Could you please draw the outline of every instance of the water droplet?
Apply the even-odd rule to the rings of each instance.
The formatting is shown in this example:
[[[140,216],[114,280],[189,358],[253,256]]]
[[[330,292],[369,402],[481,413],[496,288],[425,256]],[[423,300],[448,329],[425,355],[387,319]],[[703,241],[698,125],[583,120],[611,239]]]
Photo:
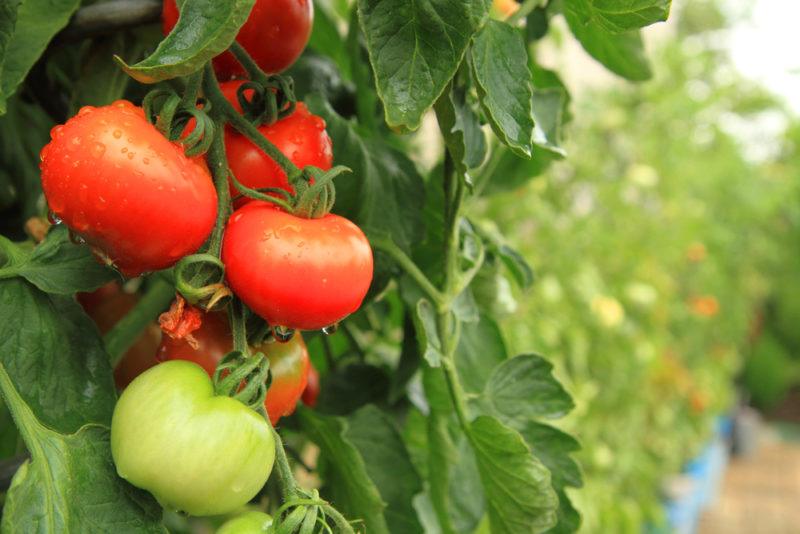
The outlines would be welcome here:
[[[86,243],[85,239],[79,235],[70,231],[69,232],[69,238],[72,243],[76,245],[82,245]]]
[[[100,158],[105,154],[106,147],[103,143],[95,142],[91,149],[91,155],[95,158]]]
[[[295,330],[284,326],[274,326],[273,331],[276,341],[283,343],[289,342],[292,338],[294,336]]]
[[[297,247],[300,248],[304,247],[305,243],[304,241],[301,241],[297,243]]]
[[[76,147],[81,145],[81,138],[77,136],[76,136],[71,139],[71,144]]]
[[[322,328],[322,333],[326,335],[331,335],[335,333],[338,329],[339,326],[338,323],[333,323],[333,324]]]
[[[148,165],[150,162],[149,158],[145,157],[146,158],[143,158],[142,162],[144,163],[142,164]]]
[[[56,215],[53,211],[49,211],[47,217],[49,222],[54,225],[58,225],[62,223],[62,219]]]
[[[85,115],[95,110],[96,108],[92,106],[85,106],[79,109],[78,115]]]
[[[114,138],[118,139],[121,138],[122,135],[122,131],[118,129],[115,129],[112,134]]]
[[[130,160],[134,159],[135,155],[135,153],[133,152],[129,152],[127,155],[128,159]]]
[[[51,129],[50,134],[51,134],[51,138],[60,137],[64,135],[63,128],[65,127],[62,125],[58,125]]]
[[[121,154],[122,152],[123,154],[128,152],[128,148],[127,147],[123,147],[121,150]]]

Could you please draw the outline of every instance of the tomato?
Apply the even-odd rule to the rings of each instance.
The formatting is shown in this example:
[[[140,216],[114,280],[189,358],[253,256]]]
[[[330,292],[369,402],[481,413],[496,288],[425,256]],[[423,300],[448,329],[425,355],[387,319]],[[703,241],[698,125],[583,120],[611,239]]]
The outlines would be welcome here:
[[[256,0],[248,19],[241,28],[236,39],[247,51],[259,66],[268,73],[278,73],[289,67],[300,55],[307,44],[311,34],[313,19],[313,0]],[[226,80],[246,73],[231,53],[227,52],[215,58],[213,62],[216,73],[220,78]],[[163,7],[162,17],[164,34],[168,34],[177,23],[179,12],[175,0],[165,0]]]
[[[519,3],[514,0],[493,0],[492,11],[492,15],[499,19],[504,19],[509,17],[515,13],[519,8]]]
[[[121,395],[114,410],[111,427],[111,452],[118,474],[134,485],[151,492],[164,507],[199,516],[229,513],[244,505],[257,494],[267,481],[274,461],[275,445],[271,427],[262,417],[237,400],[224,396],[215,396],[212,381],[199,365],[184,361],[171,361],[157,365],[136,378]]]
[[[93,319],[102,335],[107,332],[134,307],[139,299],[137,295],[124,292],[119,283],[111,282],[91,293],[78,293],[77,298],[87,314]],[[139,337],[123,356],[114,369],[114,377],[117,388],[123,389],[137,376],[158,363],[155,356],[161,339],[160,329],[154,322],[146,328]]]
[[[290,115],[270,125],[262,125],[257,129],[299,168],[311,165],[327,171],[332,167],[333,157],[331,140],[325,129],[325,122],[321,117],[311,114],[304,103],[298,102],[295,111]],[[254,145],[248,138],[227,127],[225,135],[226,151],[231,171],[242,184],[252,188],[277,187],[293,192],[285,173],[277,163]],[[240,111],[237,95],[237,89],[244,81],[224,82],[221,87],[226,97]],[[231,185],[231,195],[237,195],[238,191]]]
[[[333,325],[358,309],[371,283],[373,271],[373,258],[369,242],[361,230],[348,220],[332,213],[316,219],[302,218],[285,212],[265,202],[252,202],[234,212],[228,222],[223,240],[222,257],[229,286],[251,309],[274,327],[311,330]]]
[[[201,246],[212,230],[217,212],[217,196],[209,172],[202,161],[187,158],[179,144],[170,142],[147,121],[142,110],[125,101],[118,101],[111,105],[97,108],[85,107],[65,124],[51,130],[52,141],[41,151],[42,186],[51,211],[75,233],[87,241],[97,253],[111,262],[127,277],[169,267]]]
[[[318,396],[320,389],[320,380],[319,373],[312,363],[309,369],[306,388],[304,389],[301,397],[304,404],[310,407],[316,406]]]
[[[306,387],[310,364],[307,348],[301,336],[296,334],[288,343],[268,342],[250,348],[254,352],[263,352],[269,360],[272,380],[265,401],[265,408],[274,425],[280,418],[294,412],[297,403]],[[200,326],[188,335],[172,337],[168,335],[163,336],[161,345],[158,350],[158,359],[162,361],[173,360],[188,360],[201,365],[211,377],[220,359],[233,349],[233,340],[226,314],[221,312],[203,314]]]
[[[272,517],[265,513],[258,511],[249,511],[225,522],[216,532],[216,534],[256,534],[269,532],[269,528],[273,522]]]

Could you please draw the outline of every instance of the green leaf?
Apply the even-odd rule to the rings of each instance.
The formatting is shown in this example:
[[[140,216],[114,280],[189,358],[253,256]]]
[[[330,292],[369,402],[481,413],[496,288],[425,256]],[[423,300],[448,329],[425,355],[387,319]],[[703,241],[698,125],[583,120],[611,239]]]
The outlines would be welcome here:
[[[417,533],[421,531],[421,526],[416,516],[412,503],[414,496],[422,490],[422,483],[411,461],[399,432],[389,417],[372,405],[363,408],[348,417],[346,437],[359,451],[366,465],[367,472],[379,491],[386,505],[384,514],[391,533]]]
[[[552,529],[548,530],[548,534],[570,534],[579,531],[581,523],[581,516],[573,506],[569,498],[563,489],[557,489],[556,492],[559,502],[559,506],[557,516],[557,523]]]
[[[534,89],[532,99],[532,109],[535,120],[535,126],[533,136],[533,142],[542,148],[561,156],[565,156],[566,152],[561,146],[561,128],[563,124],[563,112],[567,98],[566,92],[559,88],[548,88],[546,89]]]
[[[74,12],[80,6],[80,0],[12,0],[0,8],[0,114],[6,113],[8,99],[12,96],[31,68],[39,58],[54,35],[66,25]],[[9,20],[3,21],[5,15],[10,15],[12,11],[16,11],[16,24]]]
[[[616,34],[609,33],[594,19],[589,0],[569,0],[564,7],[564,15],[573,34],[589,54],[613,72],[625,78],[636,81],[642,81],[650,78],[652,74],[648,61],[644,54],[642,38],[638,31],[632,31]]]
[[[559,488],[565,486],[582,487],[582,475],[579,467],[569,454],[580,449],[580,444],[570,435],[554,427],[529,420],[517,429],[531,448],[535,456],[550,470],[554,487]]]
[[[470,53],[473,74],[482,106],[492,127],[498,138],[520,156],[531,157],[534,122],[531,106],[532,100],[527,48],[521,33],[516,29],[503,22],[490,20],[477,35]]]
[[[148,494],[133,487],[117,476],[111,459],[108,427],[116,397],[109,363],[96,328],[72,299],[43,293],[22,279],[0,280],[0,302],[10,304],[0,308],[0,390],[31,455],[31,461],[19,468],[6,498],[2,526],[4,531],[37,532],[117,532],[126,531],[163,532],[160,522],[161,509]]]
[[[437,329],[436,312],[433,306],[429,300],[422,298],[417,303],[415,312],[413,319],[419,342],[420,350],[428,364],[433,367],[440,367],[443,356],[441,340]]]
[[[558,499],[551,485],[550,474],[546,467],[534,456],[518,432],[504,425],[493,417],[481,415],[469,425],[469,433],[486,496],[492,534],[518,534],[524,532],[543,532],[555,525]]]
[[[558,158],[555,154],[538,146],[534,145],[531,157],[527,158],[519,157],[511,151],[501,146],[496,147],[495,152],[489,163],[482,172],[486,174],[486,186],[484,190],[484,194],[490,194],[513,190],[519,188],[534,178],[539,176],[547,170],[552,162]]]
[[[330,12],[328,7],[319,2],[315,2],[314,8],[314,16],[312,32],[308,44],[309,48],[332,59],[338,67],[339,70],[346,79],[350,79],[350,66],[351,60],[347,50],[346,41],[340,33],[337,27],[334,14]]]
[[[193,0],[182,5],[179,19],[172,31],[159,45],[151,55],[142,61],[129,66],[119,57],[115,58],[125,71],[133,78],[143,83],[152,83],[178,77],[189,75],[201,69],[207,61],[226,50],[233,43],[240,28],[246,21],[256,0]]]
[[[422,116],[440,96],[461,62],[470,40],[486,19],[489,4],[488,0],[381,0],[358,0],[360,22],[364,32],[379,95],[384,104],[386,122],[391,128],[416,130],[420,125]]]
[[[98,262],[93,256],[88,247],[73,244],[70,240],[67,228],[60,225],[51,229],[45,240],[20,262],[0,268],[0,278],[12,276],[21,276],[43,291],[50,293],[68,295],[81,291],[86,292],[91,291],[119,277],[114,271]]]
[[[319,409],[329,414],[342,415],[348,414],[369,403],[377,403],[385,401],[390,383],[386,372],[380,368],[372,365],[361,363],[354,363],[337,369],[326,374],[322,380],[322,385],[318,402]]]
[[[507,244],[506,240],[498,231],[473,223],[475,230],[485,242],[488,253],[499,257],[505,266],[510,272],[519,286],[522,288],[528,288],[533,284],[534,278],[534,274],[532,268],[521,254],[516,250]],[[516,159],[520,161],[525,161],[518,158]]]
[[[408,252],[413,244],[422,239],[423,233],[424,182],[414,165],[404,154],[374,139],[362,137],[354,125],[337,114],[325,100],[315,94],[305,100],[310,110],[325,119],[328,132],[336,148],[335,164],[348,166],[353,172],[336,177],[337,200],[333,211],[355,222],[368,234],[373,233],[389,235],[397,245]]]
[[[558,418],[570,411],[574,406],[571,398],[561,385],[552,375],[552,364],[540,356],[530,354],[517,356],[506,361],[494,369],[487,383],[483,398],[500,418],[511,425],[523,424],[533,418],[541,417],[550,418]]]
[[[666,21],[670,13],[671,0],[577,0],[587,4],[594,20],[608,32],[620,33],[641,28],[657,22]]]
[[[367,532],[381,534],[390,533],[383,514],[385,505],[377,488],[369,477],[365,463],[358,450],[347,437],[347,421],[339,417],[325,416],[303,407],[298,407],[298,415],[305,432],[311,440],[315,442],[326,460],[326,481],[332,492],[331,499],[334,505],[347,516],[349,520],[362,520]]]
[[[484,161],[487,151],[486,139],[477,115],[467,103],[465,89],[460,87],[449,87],[437,101],[435,107],[437,117],[447,148],[455,163],[459,174],[465,175],[469,169],[479,167]]]
[[[507,350],[499,326],[490,316],[481,315],[479,322],[463,326],[456,351],[455,358],[458,374],[463,386],[467,393],[476,394],[483,392],[487,381],[493,370],[507,359]]]

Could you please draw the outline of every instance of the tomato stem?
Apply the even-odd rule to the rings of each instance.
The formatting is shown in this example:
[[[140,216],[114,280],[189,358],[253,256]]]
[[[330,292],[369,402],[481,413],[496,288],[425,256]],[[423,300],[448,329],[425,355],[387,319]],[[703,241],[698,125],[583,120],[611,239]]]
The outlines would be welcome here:
[[[185,91],[183,93],[181,104],[186,107],[193,107],[196,105],[197,99],[202,83],[204,70],[200,69],[188,77]]]
[[[236,59],[244,68],[251,80],[256,81],[263,84],[268,82],[268,76],[258,65],[244,48],[238,42],[234,41],[234,43],[230,46],[229,51],[234,55]]]
[[[271,425],[275,443],[275,469],[278,475],[282,496],[285,502],[297,497],[299,494],[299,487],[293,475],[284,447],[282,440],[278,432]]]
[[[443,308],[446,302],[446,298],[433,284],[406,253],[388,236],[372,237],[369,239],[372,247],[383,252],[392,258],[405,273],[409,275],[434,303],[438,309]]]
[[[229,174],[229,169],[225,150],[223,133],[225,125],[224,121],[219,120],[215,122],[215,134],[207,156],[207,161],[211,171],[213,178],[218,200],[217,217],[207,248],[209,254],[219,257],[221,250],[221,245],[225,224],[231,213],[231,203],[230,188],[228,180]]]

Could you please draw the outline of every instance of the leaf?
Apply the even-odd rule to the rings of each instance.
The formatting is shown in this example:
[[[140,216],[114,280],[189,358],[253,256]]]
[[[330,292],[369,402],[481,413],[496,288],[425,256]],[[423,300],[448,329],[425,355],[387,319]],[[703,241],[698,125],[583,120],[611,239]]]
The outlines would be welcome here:
[[[472,222],[477,234],[481,237],[486,245],[487,252],[497,256],[511,273],[518,285],[522,288],[528,288],[533,284],[534,278],[534,274],[532,268],[522,255],[516,250],[508,245],[504,237],[497,231]],[[525,161],[518,158],[517,161]]]
[[[347,421],[341,417],[324,416],[302,406],[297,411],[303,428],[310,439],[315,442],[326,459],[326,483],[331,487],[333,504],[351,520],[362,520],[368,532],[382,534],[389,532],[383,513],[385,505],[377,488],[368,475],[365,463],[355,446],[347,438]]]
[[[458,374],[462,384],[467,393],[476,394],[483,392],[487,381],[493,370],[507,359],[507,350],[499,326],[490,316],[481,315],[479,322],[463,326],[456,351],[455,358]]]
[[[532,109],[535,120],[535,126],[533,134],[533,142],[542,148],[561,156],[565,156],[566,152],[561,146],[561,129],[563,122],[562,114],[567,97],[564,90],[557,88],[549,88],[547,89],[534,89],[532,99]]]
[[[534,178],[539,176],[547,170],[552,162],[558,158],[551,152],[534,145],[531,158],[524,158],[501,146],[496,147],[496,152],[483,172],[489,172],[491,176],[489,177],[483,193],[488,194],[498,193],[517,189],[527,183]]]
[[[458,87],[451,87],[445,91],[437,101],[435,107],[437,117],[447,148],[455,163],[459,174],[465,175],[469,169],[479,167],[484,161],[487,151],[486,139],[478,117],[466,101],[465,89]]]
[[[331,13],[328,7],[324,3],[315,2],[312,32],[308,44],[309,48],[332,59],[338,67],[339,70],[345,78],[349,79],[350,75],[350,66],[351,60],[348,54],[345,40],[340,33],[337,27],[335,19],[335,14]]]
[[[569,498],[563,489],[557,489],[556,492],[559,502],[559,507],[557,515],[558,521],[556,525],[551,529],[547,531],[550,534],[570,534],[579,531],[581,523],[581,516],[573,506]]]
[[[386,372],[380,368],[372,365],[360,363],[354,363],[337,369],[325,375],[322,381],[322,386],[318,403],[319,408],[326,413],[338,415],[348,414],[367,404],[385,401],[389,387],[389,378]]]
[[[494,131],[500,140],[520,156],[531,157],[534,122],[531,106],[532,94],[528,64],[528,55],[524,39],[519,31],[505,23],[490,20],[477,35],[470,53],[473,76],[476,83],[481,104]]]
[[[588,4],[594,20],[608,32],[620,33],[641,28],[657,22],[666,21],[670,13],[671,0],[581,0]]]
[[[374,139],[362,137],[353,124],[340,116],[319,95],[312,95],[305,101],[310,110],[325,119],[328,132],[336,149],[335,164],[349,166],[353,172],[336,177],[337,200],[334,211],[358,224],[367,234],[371,233],[389,235],[398,246],[408,252],[413,244],[421,240],[423,236],[422,210],[424,206],[424,183],[413,163],[404,154]]]
[[[440,96],[461,62],[470,40],[486,19],[489,1],[483,0],[358,0],[358,7],[361,26],[365,35],[371,64],[375,75],[378,93],[384,104],[386,121],[390,128],[415,130],[420,126],[422,116]]]
[[[0,4],[0,80],[2,80],[3,65],[5,61],[7,48],[13,38],[16,22],[18,9],[22,0],[8,0]]]
[[[348,418],[346,437],[358,450],[366,465],[367,472],[379,491],[386,504],[384,514],[391,533],[417,533],[421,531],[421,526],[416,516],[412,503],[414,496],[422,490],[422,483],[411,461],[399,432],[387,415],[370,404],[362,408]]]
[[[52,228],[44,241],[40,244],[22,262],[0,268],[0,278],[11,276],[21,276],[45,292],[66,295],[81,291],[86,292],[91,291],[119,277],[114,271],[98,262],[93,256],[88,247],[76,245],[69,240],[67,227],[60,225]]]
[[[436,312],[433,306],[429,300],[422,298],[417,303],[415,312],[412,318],[414,322],[419,342],[420,350],[428,364],[433,367],[439,367],[443,358],[441,342],[437,328],[436,316]]]
[[[108,427],[116,397],[109,362],[96,328],[72,299],[43,293],[22,279],[0,280],[0,302],[10,304],[0,308],[0,391],[17,424],[32,459],[17,471],[5,502],[2,527],[4,531],[37,532],[117,532],[124,531],[165,532],[160,525],[161,508],[148,494],[133,487],[117,476],[111,459]]]
[[[65,26],[80,4],[80,0],[12,0],[0,8],[0,35],[6,35],[0,39],[0,116],[6,112],[8,99],[15,93],[17,87],[24,79],[30,69],[39,58],[54,35]],[[2,22],[4,17],[16,10],[16,23]]]
[[[644,54],[642,38],[638,31],[633,31],[616,34],[609,33],[593,18],[589,0],[570,0],[564,4],[564,15],[573,34],[589,54],[613,72],[625,78],[635,81],[642,81],[650,78],[652,74],[649,64]]]
[[[543,532],[555,525],[558,500],[551,484],[549,471],[531,452],[519,433],[490,416],[481,415],[469,425],[469,433],[486,496],[492,534],[518,534],[524,532]]]
[[[529,354],[516,356],[504,362],[494,369],[484,390],[483,397],[501,419],[510,424],[514,423],[523,424],[530,419],[539,417],[552,418],[561,417],[572,409],[574,405],[570,396],[552,375],[552,364],[540,356]]]
[[[256,0],[193,0],[182,5],[178,22],[170,33],[149,57],[133,65],[128,65],[118,56],[114,57],[122,68],[133,78],[143,83],[151,83],[189,75],[201,69],[207,61],[228,49],[235,39],[240,28],[247,20]]]
[[[517,428],[532,450],[534,455],[550,470],[554,487],[559,488],[566,486],[579,487],[583,485],[581,472],[579,467],[569,454],[580,449],[580,444],[570,435],[554,427],[533,421],[529,421]]]

